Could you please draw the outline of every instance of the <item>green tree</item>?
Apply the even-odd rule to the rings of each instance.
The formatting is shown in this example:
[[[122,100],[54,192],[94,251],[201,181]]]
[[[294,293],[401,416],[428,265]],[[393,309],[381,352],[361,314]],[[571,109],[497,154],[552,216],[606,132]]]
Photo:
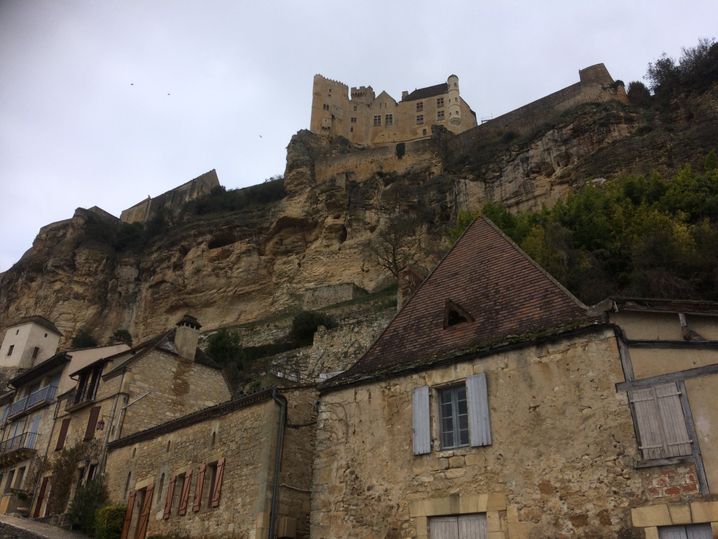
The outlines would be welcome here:
[[[243,350],[239,333],[223,328],[209,336],[207,340],[207,347],[206,351],[211,358],[221,365],[227,365],[233,363],[242,365],[244,358]]]

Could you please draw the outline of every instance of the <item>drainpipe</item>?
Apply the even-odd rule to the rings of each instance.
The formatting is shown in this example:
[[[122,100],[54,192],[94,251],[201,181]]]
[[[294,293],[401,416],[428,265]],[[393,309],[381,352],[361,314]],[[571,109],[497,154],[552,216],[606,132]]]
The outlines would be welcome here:
[[[126,371],[123,369],[120,383],[119,390],[115,398],[110,418],[107,425],[107,430],[105,434],[101,450],[100,466],[98,466],[100,474],[104,476],[107,457],[107,450],[110,439],[110,434],[114,425],[113,425],[117,411],[118,403],[122,395],[124,395],[123,390],[124,382]]]
[[[268,539],[275,539],[277,532],[278,510],[281,464],[283,448],[283,441],[287,411],[287,403],[286,398],[279,393],[275,387],[272,392],[272,397],[279,407],[279,419],[277,427],[277,442],[275,454],[274,473],[272,488],[272,494],[270,516]]]

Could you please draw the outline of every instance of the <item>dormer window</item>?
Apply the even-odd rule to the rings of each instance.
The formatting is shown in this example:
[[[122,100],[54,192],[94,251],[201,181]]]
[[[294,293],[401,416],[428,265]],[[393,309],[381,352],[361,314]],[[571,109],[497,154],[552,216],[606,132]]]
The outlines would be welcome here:
[[[445,305],[444,324],[444,328],[450,327],[465,323],[475,321],[469,312],[459,305],[451,300],[447,300]]]
[[[89,402],[95,399],[100,377],[103,369],[103,365],[99,365],[85,371],[80,374],[73,404],[79,404],[85,402]]]

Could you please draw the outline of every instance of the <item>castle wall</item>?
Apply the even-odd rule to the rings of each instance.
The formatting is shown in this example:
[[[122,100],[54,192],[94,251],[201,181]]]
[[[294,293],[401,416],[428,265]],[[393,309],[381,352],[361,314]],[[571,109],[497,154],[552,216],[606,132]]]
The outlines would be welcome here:
[[[185,203],[210,193],[214,188],[220,186],[215,169],[204,174],[154,198],[148,198],[121,212],[120,221],[127,223],[144,223],[156,216],[163,210],[172,213],[177,212]]]
[[[518,134],[527,133],[549,122],[562,112],[584,103],[610,101],[615,100],[627,102],[625,91],[622,85],[616,86],[614,81],[603,64],[598,64],[579,71],[580,81],[521,107],[486,122],[474,129],[471,134],[478,138],[494,133],[512,131]]]

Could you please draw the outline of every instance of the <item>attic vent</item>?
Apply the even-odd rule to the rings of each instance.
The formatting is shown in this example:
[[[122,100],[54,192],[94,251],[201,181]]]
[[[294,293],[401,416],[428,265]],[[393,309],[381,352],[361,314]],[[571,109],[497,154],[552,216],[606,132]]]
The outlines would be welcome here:
[[[444,318],[444,328],[449,327],[468,322],[474,321],[473,317],[466,310],[456,303],[451,300],[446,300]]]

